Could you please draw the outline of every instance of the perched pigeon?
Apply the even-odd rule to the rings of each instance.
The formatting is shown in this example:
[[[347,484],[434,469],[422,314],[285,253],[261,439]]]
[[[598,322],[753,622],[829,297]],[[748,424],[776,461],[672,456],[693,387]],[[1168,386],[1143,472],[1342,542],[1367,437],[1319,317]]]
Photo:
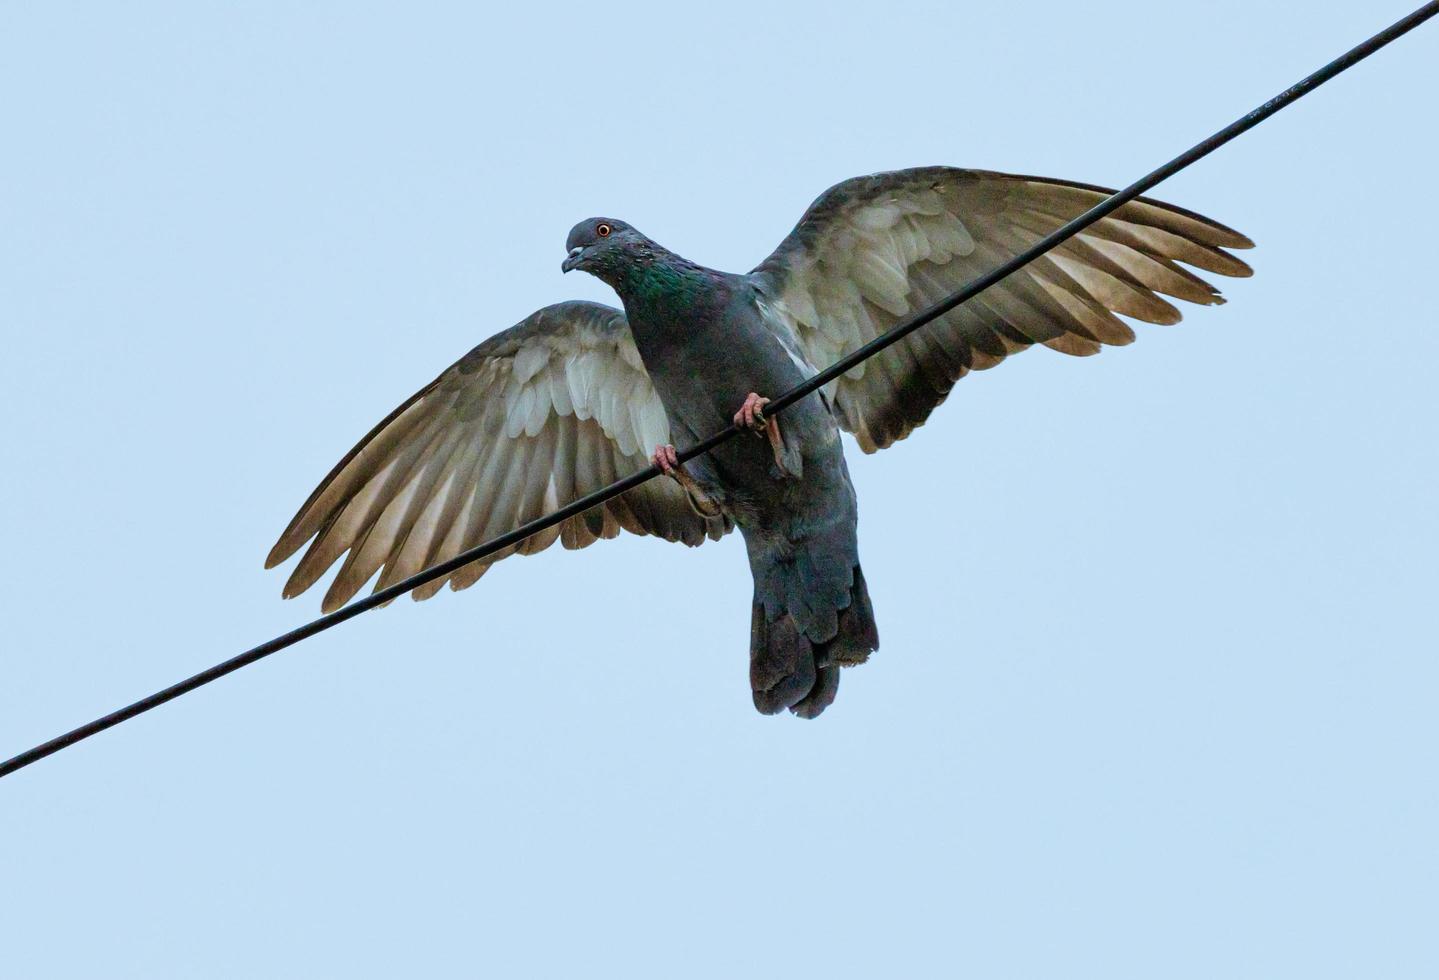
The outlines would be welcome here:
[[[526,555],[560,542],[575,549],[626,530],[695,545],[739,527],[754,577],[750,658],[753,701],[760,711],[815,717],[835,699],[840,667],[861,663],[878,647],[878,632],[857,553],[855,501],[838,430],[851,432],[865,453],[887,447],[921,425],[969,369],[986,369],[1036,342],[1075,356],[1135,339],[1120,314],[1151,323],[1175,323],[1181,315],[1160,293],[1199,304],[1223,303],[1218,291],[1177,263],[1228,276],[1250,276],[1249,267],[1223,249],[1253,247],[1245,236],[1192,212],[1142,198],[772,419],[762,413],[767,400],[1019,252],[1111,193],[1085,184],[933,166],[845,180],[820,196],[777,250],[747,275],[718,272],[679,257],[620,220],[594,217],[573,227],[563,268],[597,275],[618,293],[625,311],[583,301],[551,305],[480,344],[375,427],[323,480],[270,551],[271,568],[314,539],[283,590],[287,598],[305,591],[339,558],[349,552],[322,605],[329,611],[348,601],[378,570],[381,589],[654,462],[673,479],[652,481],[514,547]],[[734,422],[755,430],[680,467],[672,445],[688,445]],[[470,587],[502,553],[449,575],[451,589]],[[414,591],[416,600],[435,595],[442,579]]]

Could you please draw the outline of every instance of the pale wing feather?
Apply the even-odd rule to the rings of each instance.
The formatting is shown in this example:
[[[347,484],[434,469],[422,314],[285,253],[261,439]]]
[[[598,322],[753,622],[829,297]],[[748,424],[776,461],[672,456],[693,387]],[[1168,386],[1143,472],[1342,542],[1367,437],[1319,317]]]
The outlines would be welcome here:
[[[620,311],[596,304],[575,302],[548,307],[475,348],[376,427],[332,471],[300,509],[269,555],[267,568],[283,562],[309,541],[309,547],[284,586],[286,598],[306,591],[343,555],[340,569],[322,601],[326,611],[342,606],[379,572],[378,590],[563,506],[643,467],[652,446],[669,441],[667,418]],[[696,545],[729,529],[725,521],[701,519],[672,480],[655,480],[534,536],[512,548],[415,590],[415,599],[432,597],[447,580],[455,590],[472,585],[493,562],[515,551],[530,555],[558,541],[575,549],[626,530]]]
[[[988,368],[1036,343],[1079,357],[1134,340],[1134,331],[1117,314],[1152,323],[1177,323],[1181,312],[1163,296],[1206,305],[1224,302],[1217,289],[1178,263],[1225,276],[1249,276],[1251,268],[1224,249],[1253,247],[1245,236],[1199,215],[1147,198],[1127,205],[977,297],[843,375],[827,388],[838,417],[867,453],[888,446],[919,426],[968,370]],[[823,368],[887,330],[904,317],[941,300],[1104,199],[1111,191],[1093,186],[987,172],[934,167],[872,175],[843,182],[820,196],[777,250],[752,273],[776,325],[813,365]]]

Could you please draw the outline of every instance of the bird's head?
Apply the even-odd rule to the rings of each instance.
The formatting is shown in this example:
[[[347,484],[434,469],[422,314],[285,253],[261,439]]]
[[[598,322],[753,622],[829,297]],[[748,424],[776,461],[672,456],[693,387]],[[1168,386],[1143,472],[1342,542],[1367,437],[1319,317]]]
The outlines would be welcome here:
[[[568,272],[575,269],[586,271],[611,284],[615,283],[627,269],[653,256],[654,246],[645,236],[624,222],[616,219],[597,217],[582,221],[573,227],[566,241],[567,256],[562,264],[562,272]]]

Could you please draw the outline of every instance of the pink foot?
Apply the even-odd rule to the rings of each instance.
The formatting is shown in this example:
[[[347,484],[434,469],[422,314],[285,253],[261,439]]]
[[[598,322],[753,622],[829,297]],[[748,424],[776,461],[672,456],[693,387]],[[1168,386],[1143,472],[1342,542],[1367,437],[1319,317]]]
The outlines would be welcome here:
[[[652,463],[666,475],[673,479],[684,489],[693,509],[703,517],[712,518],[720,516],[721,510],[689,474],[679,461],[674,445],[657,445],[651,457]]]
[[[749,429],[760,435],[764,435],[767,425],[763,412],[764,408],[771,400],[751,391],[747,396],[739,411],[735,413],[733,420],[736,426]]]
[[[754,432],[757,436],[768,439],[772,450],[776,467],[781,476],[797,475],[793,468],[786,465],[786,449],[777,418],[766,418],[763,411],[764,407],[770,403],[770,399],[751,392],[747,396],[739,411],[734,415],[734,423],[737,427],[746,428]]]
[[[675,448],[672,444],[656,445],[650,461],[665,474],[673,477],[680,466]]]

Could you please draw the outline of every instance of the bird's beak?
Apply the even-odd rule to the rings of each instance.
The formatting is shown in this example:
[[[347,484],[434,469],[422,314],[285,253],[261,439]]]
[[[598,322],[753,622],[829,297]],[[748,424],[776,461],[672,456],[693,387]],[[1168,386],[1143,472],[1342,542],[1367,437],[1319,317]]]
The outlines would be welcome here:
[[[576,246],[570,250],[566,258],[562,263],[562,273],[566,273],[578,267],[579,262],[585,249],[581,246]]]

